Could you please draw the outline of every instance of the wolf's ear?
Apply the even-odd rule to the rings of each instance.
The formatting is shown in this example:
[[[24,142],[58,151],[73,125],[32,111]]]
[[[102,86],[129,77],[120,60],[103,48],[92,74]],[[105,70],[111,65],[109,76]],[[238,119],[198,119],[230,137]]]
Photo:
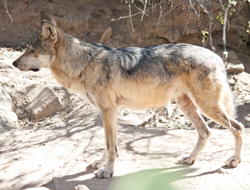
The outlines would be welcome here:
[[[43,11],[41,13],[41,22],[42,24],[45,20],[46,21],[50,23],[55,26],[57,26],[56,22],[53,16],[47,12]]]
[[[54,26],[50,23],[46,21],[43,21],[41,30],[40,37],[44,40],[50,39],[53,40],[57,40],[57,34],[55,26]]]
[[[55,19],[54,20],[53,16],[46,12],[41,12],[41,20],[42,24],[40,36],[43,40],[51,39],[52,40],[57,40],[56,24],[57,26]]]

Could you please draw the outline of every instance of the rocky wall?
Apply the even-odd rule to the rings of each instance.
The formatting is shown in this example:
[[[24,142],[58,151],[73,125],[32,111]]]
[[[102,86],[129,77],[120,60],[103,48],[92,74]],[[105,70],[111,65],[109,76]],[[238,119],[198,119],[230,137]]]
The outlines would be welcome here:
[[[128,16],[129,12],[129,8],[125,1],[111,0],[46,0],[42,1],[36,0],[26,0],[22,1],[16,0],[5,0],[0,2],[0,47],[13,47],[21,48],[28,44],[37,34],[39,30],[40,20],[40,11],[47,11],[54,15],[59,25],[67,33],[89,42],[99,42],[104,32],[111,26],[112,32],[112,36],[104,41],[109,45],[114,47],[133,46],[146,46],[167,43],[177,43],[184,42],[198,45],[202,45],[202,30],[209,31],[209,18],[203,9],[195,5],[193,9],[187,4],[180,4],[173,7],[169,13],[170,4],[165,7],[161,19],[159,20],[160,11],[159,6],[154,9],[150,9],[141,22],[141,14],[132,17],[134,32],[129,17],[123,19],[117,20],[120,16]],[[231,17],[229,14],[229,21],[230,27],[227,32],[227,44],[228,48],[236,50],[244,49],[245,53],[249,54],[248,50],[250,45],[249,37],[244,28],[248,26],[248,22],[250,18],[249,3],[244,3]],[[214,20],[212,21],[213,31],[213,43],[216,48],[222,47],[222,26],[216,17],[223,10],[217,1],[213,1],[212,7]],[[132,14],[140,12],[135,6],[131,5]],[[143,9],[143,5],[138,1],[135,2],[137,7]],[[209,10],[211,6],[208,5],[204,7]],[[209,48],[209,42],[205,45]],[[9,10],[9,15],[5,11]]]

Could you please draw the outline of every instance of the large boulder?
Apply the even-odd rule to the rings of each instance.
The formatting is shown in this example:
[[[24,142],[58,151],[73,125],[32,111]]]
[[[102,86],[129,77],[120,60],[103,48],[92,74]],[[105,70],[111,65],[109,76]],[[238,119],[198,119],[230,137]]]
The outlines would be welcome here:
[[[29,112],[29,119],[33,120],[37,120],[41,118],[52,116],[54,115],[62,109],[62,104],[59,98],[55,92],[55,91],[50,88],[40,84],[33,84],[27,88],[26,97],[27,105],[26,110],[28,114]]]
[[[1,85],[0,87],[0,126],[3,127],[19,127],[18,121],[18,117],[17,116],[12,110],[12,100],[10,96],[4,89]]]

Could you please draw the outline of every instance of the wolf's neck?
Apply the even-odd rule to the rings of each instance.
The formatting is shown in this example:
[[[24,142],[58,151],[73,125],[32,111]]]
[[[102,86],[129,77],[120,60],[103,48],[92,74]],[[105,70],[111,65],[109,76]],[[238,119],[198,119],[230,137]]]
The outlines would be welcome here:
[[[92,44],[89,44],[85,42],[83,42],[71,36],[64,34],[63,39],[64,37],[63,42],[61,47],[57,55],[60,60],[60,63],[61,67],[69,77],[75,76],[73,77],[79,76],[84,69],[91,61],[94,50],[92,47]]]

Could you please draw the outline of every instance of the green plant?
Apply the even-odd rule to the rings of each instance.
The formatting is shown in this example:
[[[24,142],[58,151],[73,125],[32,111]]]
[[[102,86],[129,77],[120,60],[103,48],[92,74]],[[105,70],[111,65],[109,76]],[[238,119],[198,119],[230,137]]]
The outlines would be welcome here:
[[[202,35],[202,43],[205,47],[207,41],[208,35],[209,37],[209,32],[204,30],[201,31]]]
[[[248,21],[248,26],[246,30],[246,32],[250,34],[250,21]],[[250,1],[250,0],[247,0],[249,1]]]
[[[215,18],[218,20],[219,20],[222,25],[224,24],[224,20],[222,12],[219,12],[219,15]]]

